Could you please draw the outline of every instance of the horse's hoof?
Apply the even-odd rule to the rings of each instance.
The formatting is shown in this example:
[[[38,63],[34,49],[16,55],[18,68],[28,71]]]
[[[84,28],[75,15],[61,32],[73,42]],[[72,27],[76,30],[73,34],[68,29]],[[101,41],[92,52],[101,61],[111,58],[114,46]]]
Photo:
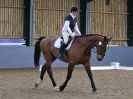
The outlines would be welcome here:
[[[64,87],[62,86],[59,87],[60,92],[62,92],[64,89]]]
[[[35,88],[39,86],[41,84],[41,80],[39,79],[35,84]]]
[[[59,86],[56,85],[54,88],[58,93],[60,91]]]
[[[98,92],[96,91],[92,91],[92,94],[98,94]]]
[[[36,83],[35,82],[34,88],[38,88],[36,87],[40,86]]]

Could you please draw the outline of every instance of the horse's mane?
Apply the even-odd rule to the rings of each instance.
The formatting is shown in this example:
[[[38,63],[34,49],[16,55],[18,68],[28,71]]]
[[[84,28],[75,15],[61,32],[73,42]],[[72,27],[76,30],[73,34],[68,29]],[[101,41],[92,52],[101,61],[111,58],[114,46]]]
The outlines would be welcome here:
[[[82,34],[84,35],[76,36],[76,38],[79,38],[91,36],[100,36],[104,37],[102,35],[98,34]]]

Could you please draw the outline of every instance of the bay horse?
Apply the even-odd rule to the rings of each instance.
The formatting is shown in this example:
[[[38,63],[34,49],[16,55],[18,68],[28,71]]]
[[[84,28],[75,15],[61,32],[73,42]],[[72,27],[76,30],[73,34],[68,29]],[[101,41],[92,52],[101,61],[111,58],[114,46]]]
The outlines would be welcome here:
[[[72,73],[74,69],[75,65],[80,64],[81,64],[84,66],[89,78],[91,82],[92,92],[94,93],[98,92],[97,91],[95,84],[93,80],[93,76],[91,72],[91,67],[90,63],[91,53],[92,48],[96,47],[97,59],[98,61],[102,61],[104,58],[107,46],[107,45],[112,38],[113,37],[108,38],[108,37],[97,34],[88,34],[90,35],[85,35],[77,36],[75,37],[71,46],[67,53],[62,56],[59,57],[59,49],[54,47],[54,44],[57,39],[57,37],[40,37],[36,43],[35,42],[34,60],[35,66],[38,67],[39,65],[40,54],[42,50],[42,53],[46,62],[45,63],[42,67],[40,76],[39,80],[35,83],[35,87],[38,87],[41,83],[43,79],[44,75],[47,69],[47,72],[52,82],[54,88],[59,91],[63,91],[67,85],[68,81],[71,79]],[[67,76],[65,81],[59,88],[57,85],[54,79],[51,67],[51,63],[52,63],[58,58],[63,61],[68,63],[69,65],[68,64]]]

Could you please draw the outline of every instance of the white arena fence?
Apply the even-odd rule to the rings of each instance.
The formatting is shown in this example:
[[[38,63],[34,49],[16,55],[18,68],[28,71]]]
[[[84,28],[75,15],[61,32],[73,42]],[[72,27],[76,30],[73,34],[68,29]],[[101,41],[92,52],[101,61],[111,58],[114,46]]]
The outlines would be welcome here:
[[[133,67],[126,67],[127,66],[111,65],[111,66],[93,66],[91,67],[91,70],[133,70]],[[39,70],[41,72],[41,70],[43,65],[40,65]],[[78,67],[81,67],[80,65]],[[82,67],[84,67],[82,66]]]
[[[133,67],[120,66],[117,67],[113,66],[101,66],[93,67],[92,65],[91,70],[133,70]]]

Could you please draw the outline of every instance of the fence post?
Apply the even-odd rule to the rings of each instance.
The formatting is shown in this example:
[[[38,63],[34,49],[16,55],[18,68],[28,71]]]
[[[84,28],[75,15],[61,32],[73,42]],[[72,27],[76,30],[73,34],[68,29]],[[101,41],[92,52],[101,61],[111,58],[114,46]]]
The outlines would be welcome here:
[[[81,34],[86,34],[86,1],[84,0],[80,0],[80,28]]]
[[[89,34],[90,30],[90,25],[89,27],[90,23],[89,20],[90,22],[89,14],[89,2],[87,2],[86,5],[86,34]]]
[[[25,0],[24,2],[26,9],[25,7],[24,14],[24,36],[26,41],[26,45],[29,46],[33,45],[32,44],[33,32],[33,21],[34,17],[33,19],[34,15],[34,0]]]
[[[127,16],[127,38],[130,39],[126,42],[128,42],[128,46],[133,46],[133,1],[131,0],[127,0],[127,10],[129,14]]]

